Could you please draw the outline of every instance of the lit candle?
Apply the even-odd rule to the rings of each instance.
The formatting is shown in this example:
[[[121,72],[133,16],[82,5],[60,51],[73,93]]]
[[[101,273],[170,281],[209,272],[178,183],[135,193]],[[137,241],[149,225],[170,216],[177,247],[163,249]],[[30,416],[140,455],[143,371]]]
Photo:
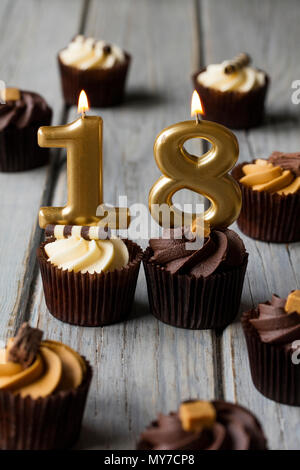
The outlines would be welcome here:
[[[39,214],[39,223],[41,228],[45,228],[47,224],[101,225],[102,219],[106,220],[110,211],[112,216],[108,223],[109,228],[127,228],[129,221],[128,208],[105,208],[105,213],[97,217],[97,210],[103,203],[102,158],[102,132],[103,122],[100,116],[86,116],[86,112],[89,108],[86,94],[83,90],[79,95],[78,110],[82,117],[71,123],[60,126],[45,126],[40,128],[38,132],[38,144],[42,147],[62,147],[67,149],[67,171],[68,201],[66,207],[41,207]]]
[[[162,213],[159,206],[166,203],[171,209],[171,226],[179,226],[185,223],[193,224],[200,214],[181,212],[173,206],[172,198],[175,193],[182,189],[189,189],[209,199],[211,203],[209,209],[205,211],[203,217],[205,222],[209,224],[211,228],[218,227],[227,227],[238,217],[241,207],[241,192],[237,183],[228,173],[237,161],[239,150],[237,139],[232,132],[222,125],[212,122],[201,120],[200,116],[203,112],[199,95],[194,90],[192,102],[192,116],[196,115],[196,119],[175,124],[165,129],[157,136],[154,146],[154,156],[157,164],[163,175],[158,180],[151,189],[149,196],[149,209],[153,218],[163,226]],[[200,138],[209,141],[212,145],[209,151],[199,158],[187,152],[183,143],[192,138]]]

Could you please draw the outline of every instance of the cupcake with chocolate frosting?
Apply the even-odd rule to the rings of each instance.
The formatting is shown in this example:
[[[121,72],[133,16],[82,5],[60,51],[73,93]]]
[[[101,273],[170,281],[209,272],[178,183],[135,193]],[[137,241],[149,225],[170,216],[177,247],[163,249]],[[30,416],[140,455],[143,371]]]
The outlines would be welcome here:
[[[88,362],[74,350],[59,342],[47,340],[42,341],[43,332],[24,323],[19,330],[15,338],[9,340],[5,349],[0,351],[0,449],[5,450],[44,450],[68,448],[73,445],[79,436],[86,401],[92,375],[92,371]]]
[[[97,226],[47,225],[46,230],[47,240],[38,248],[37,255],[41,272],[46,303],[50,313],[61,321],[82,326],[102,326],[127,320],[132,307],[142,254],[141,247],[129,240],[125,240],[112,236],[109,231]]]
[[[79,94],[83,88],[86,92],[90,103],[92,107],[108,107],[120,104],[123,100],[127,74],[131,60],[130,55],[114,44],[110,44],[102,40],[96,40],[90,37],[86,38],[81,35],[77,35],[69,44],[66,48],[59,52],[58,56],[58,60],[61,77],[62,87],[65,102],[70,105],[77,105]]]
[[[204,110],[204,117],[209,120],[215,121],[234,129],[249,128],[257,126],[262,123],[264,111],[264,104],[269,82],[269,79],[266,73],[262,71],[250,66],[251,59],[247,54],[243,53],[231,60],[227,60],[219,64],[213,64],[209,65],[204,69],[197,72],[193,75],[193,83],[201,98]]]
[[[20,90],[16,88],[7,88],[1,91],[0,118],[0,171],[5,172],[13,172],[29,170],[47,164],[49,157],[49,149],[43,149],[38,146],[37,141],[37,131],[40,126],[45,125],[50,125],[52,118],[52,111],[45,100],[41,96],[36,93]]]
[[[299,362],[300,354],[300,290],[291,292],[287,298],[283,298],[273,295],[271,301],[259,304],[258,307],[243,314],[242,323],[246,339],[248,350],[251,373],[254,385],[264,396],[281,403],[300,406],[300,366]]]
[[[187,227],[165,230],[162,238],[150,239],[149,246],[145,252],[144,261],[150,307],[152,314],[160,320],[173,326],[192,329],[223,328],[232,322],[238,313],[243,284],[248,258],[243,242],[234,231],[227,229],[214,229],[206,233],[202,240]]]
[[[202,401],[192,400],[181,404],[178,412],[172,412],[168,415],[159,414],[158,419],[151,424],[141,435],[136,449],[140,450],[262,450],[267,450],[267,442],[260,424],[253,414],[249,411],[241,406],[223,401]]]
[[[244,163],[234,168],[232,175],[240,184],[243,201],[241,212],[237,222],[241,230],[250,237],[264,241],[283,243],[300,241],[300,153],[287,153],[274,151],[267,160],[263,159],[257,159],[250,163]]]

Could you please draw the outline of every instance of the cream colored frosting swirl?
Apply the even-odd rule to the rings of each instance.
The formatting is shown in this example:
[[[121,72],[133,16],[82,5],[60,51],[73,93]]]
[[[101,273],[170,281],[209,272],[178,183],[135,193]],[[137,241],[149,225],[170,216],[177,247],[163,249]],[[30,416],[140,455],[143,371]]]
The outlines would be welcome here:
[[[29,367],[23,369],[21,364],[7,361],[7,350],[13,340],[10,340],[6,349],[0,350],[0,390],[8,390],[23,397],[30,396],[34,399],[46,396],[56,391],[65,390],[76,388],[82,383],[86,370],[86,366],[82,357],[75,351],[69,347],[61,343],[49,340],[42,342],[35,360]]]
[[[220,64],[212,64],[207,66],[206,70],[202,72],[198,75],[197,80],[204,86],[216,89],[222,92],[230,91],[247,92],[253,89],[264,85],[265,81],[265,74],[250,66],[243,67],[229,74],[225,74],[225,67],[230,64],[230,61],[225,61]]]
[[[82,35],[77,35],[67,47],[60,52],[59,56],[62,62],[66,65],[72,66],[82,70],[95,69],[99,68],[108,69],[125,60],[125,55],[121,48],[115,45],[108,44],[104,41],[97,41],[91,37],[86,38]]]
[[[91,274],[112,271],[116,269],[120,269],[128,264],[129,260],[129,255],[127,247],[121,239],[117,238],[112,238],[108,240],[93,240],[89,241],[79,237],[73,236],[69,238],[56,240],[45,245],[45,251],[48,256],[48,261],[61,269],[71,271]]]

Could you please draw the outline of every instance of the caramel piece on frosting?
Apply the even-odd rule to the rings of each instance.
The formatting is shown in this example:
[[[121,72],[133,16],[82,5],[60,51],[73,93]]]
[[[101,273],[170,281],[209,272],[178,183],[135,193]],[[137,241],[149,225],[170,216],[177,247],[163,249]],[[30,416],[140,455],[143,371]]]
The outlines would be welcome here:
[[[198,236],[206,238],[209,236],[210,232],[210,224],[202,219],[201,217],[198,217],[194,219],[191,225],[191,231],[197,235],[195,236]]]
[[[1,90],[0,89],[0,94],[1,98],[4,102],[11,101],[15,101],[20,100],[21,96],[20,90],[17,88],[5,88]]]
[[[200,432],[204,428],[211,428],[216,420],[216,411],[214,407],[210,402],[206,401],[202,401],[197,401],[187,402],[181,404],[179,410],[179,416],[182,426],[185,431],[196,432]]]
[[[288,296],[285,305],[284,310],[285,308],[286,313],[290,314],[292,313],[296,313],[300,314],[300,290],[293,290]]]
[[[7,350],[7,360],[16,363],[21,364],[25,368],[29,367],[33,363],[36,358],[37,353],[39,349],[43,333],[39,329],[30,327],[28,323],[23,323],[19,329],[17,335],[12,340]]]

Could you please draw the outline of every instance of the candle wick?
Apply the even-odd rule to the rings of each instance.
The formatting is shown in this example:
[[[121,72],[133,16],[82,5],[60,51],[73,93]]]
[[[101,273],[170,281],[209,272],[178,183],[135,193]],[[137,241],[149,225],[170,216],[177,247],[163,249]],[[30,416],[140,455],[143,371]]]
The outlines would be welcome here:
[[[81,117],[83,118],[81,119],[84,119],[86,115],[85,111],[82,111]]]
[[[201,115],[198,113],[196,113],[196,124],[200,124],[201,120]]]

